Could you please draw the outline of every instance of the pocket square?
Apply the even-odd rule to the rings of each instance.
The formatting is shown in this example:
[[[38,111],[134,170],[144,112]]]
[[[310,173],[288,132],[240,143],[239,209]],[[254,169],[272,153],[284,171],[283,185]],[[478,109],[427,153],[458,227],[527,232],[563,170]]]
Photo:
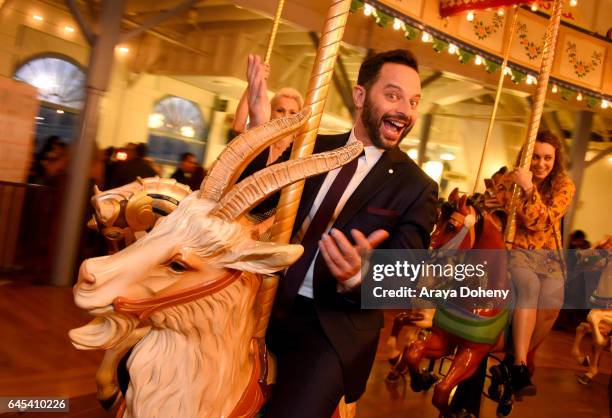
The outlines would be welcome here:
[[[366,208],[366,212],[372,214],[388,217],[396,217],[399,215],[397,211],[389,209],[382,208],[371,206],[367,206]]]

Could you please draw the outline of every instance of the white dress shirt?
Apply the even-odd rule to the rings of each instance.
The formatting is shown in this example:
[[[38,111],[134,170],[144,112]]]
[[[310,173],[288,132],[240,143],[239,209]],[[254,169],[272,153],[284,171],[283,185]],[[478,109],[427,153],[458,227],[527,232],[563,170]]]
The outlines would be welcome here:
[[[329,231],[350,197],[377,162],[385,151],[372,145],[364,147],[365,154],[358,158],[358,164],[356,171],[338,202],[331,219],[326,228],[326,233]],[[325,196],[342,167],[336,169],[328,172],[311,208],[303,223],[292,242],[297,244],[301,243],[303,237]],[[313,277],[314,263],[319,252],[318,248],[310,265],[300,288],[297,294],[310,298],[314,298],[313,287]],[[350,289],[361,282],[361,271],[358,274],[339,285],[339,291]],[[348,142],[353,142],[358,140],[352,130]]]

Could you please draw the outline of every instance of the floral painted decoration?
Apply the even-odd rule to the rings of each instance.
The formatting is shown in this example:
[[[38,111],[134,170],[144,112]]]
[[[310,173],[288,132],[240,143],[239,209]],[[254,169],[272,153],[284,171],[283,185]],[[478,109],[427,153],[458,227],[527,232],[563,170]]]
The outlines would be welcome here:
[[[577,58],[577,48],[576,43],[570,42],[568,40],[566,50],[568,54],[568,58],[569,62],[573,65],[575,74],[580,78],[584,77],[595,69],[602,61],[602,54],[599,52],[593,52],[590,62],[586,62]]]
[[[528,40],[527,25],[524,23],[519,23],[517,29],[518,34],[520,43],[523,47],[527,56],[530,60],[534,60],[540,56],[543,48],[542,45],[537,45],[532,41]]]
[[[495,13],[491,24],[487,24],[481,19],[476,18],[473,22],[473,27],[474,33],[480,40],[484,40],[488,37],[496,33],[498,29],[502,27],[503,22],[503,18]]]

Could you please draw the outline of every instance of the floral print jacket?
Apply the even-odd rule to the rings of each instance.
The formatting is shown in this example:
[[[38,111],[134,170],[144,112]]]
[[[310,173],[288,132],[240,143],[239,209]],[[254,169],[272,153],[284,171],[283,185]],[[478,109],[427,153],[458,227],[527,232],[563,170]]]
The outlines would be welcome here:
[[[575,193],[575,187],[572,181],[567,175],[563,174],[553,180],[552,193],[544,195],[536,188],[529,200],[522,196],[517,206],[517,226],[514,244],[515,248],[534,249],[557,249],[557,243],[561,244],[561,219],[566,213]],[[509,210],[512,193],[513,182],[510,173],[506,173],[496,185],[496,197],[505,209]],[[557,236],[555,239],[555,231]]]

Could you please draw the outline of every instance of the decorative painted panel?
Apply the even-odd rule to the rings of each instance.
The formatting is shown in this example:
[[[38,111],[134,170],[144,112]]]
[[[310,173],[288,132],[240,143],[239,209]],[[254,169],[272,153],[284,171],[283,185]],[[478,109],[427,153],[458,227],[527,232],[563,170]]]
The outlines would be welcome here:
[[[542,57],[542,52],[546,30],[547,20],[532,14],[525,12],[519,15],[516,31],[514,35],[511,47],[511,60],[534,69],[539,70]]]
[[[506,16],[500,16],[494,11],[482,11],[477,14],[472,22],[465,19],[460,20],[458,33],[461,38],[474,45],[497,54],[503,54],[504,30]]]
[[[599,41],[584,36],[574,35],[567,33],[562,33],[557,48],[558,54],[557,59],[559,62],[558,74],[572,83],[581,84],[593,89],[598,89],[602,82],[603,73],[606,56],[606,45]]]

